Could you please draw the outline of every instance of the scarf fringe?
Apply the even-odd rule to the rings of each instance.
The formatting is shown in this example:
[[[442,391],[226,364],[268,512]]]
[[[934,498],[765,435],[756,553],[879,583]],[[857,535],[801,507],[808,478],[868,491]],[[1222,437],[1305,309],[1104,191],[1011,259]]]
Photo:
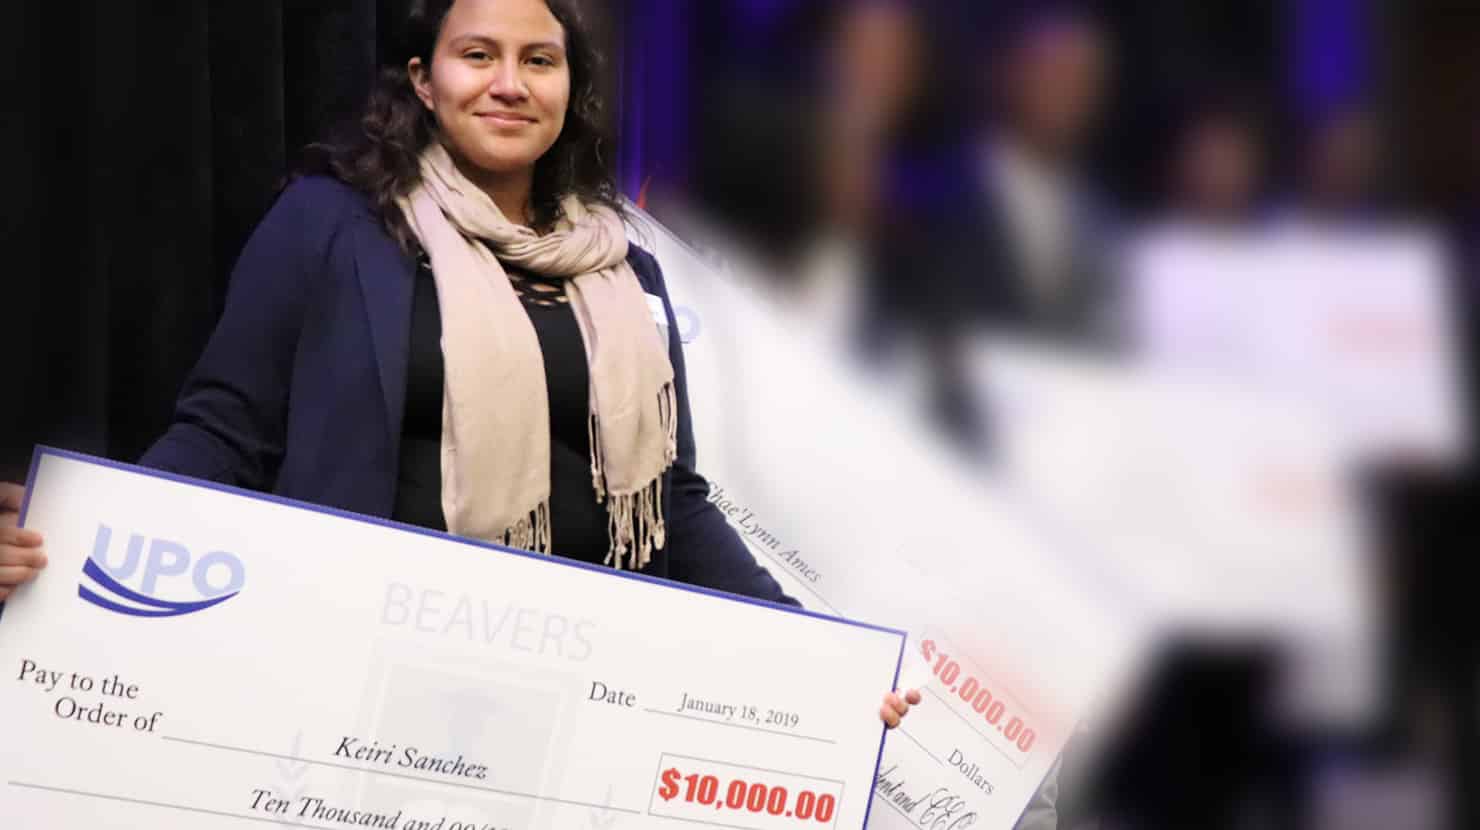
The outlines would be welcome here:
[[[662,549],[666,544],[666,524],[663,517],[663,477],[677,458],[677,408],[675,385],[670,381],[659,390],[659,419],[666,436],[663,470],[650,482],[634,492],[622,494],[610,493],[605,478],[605,460],[600,439],[601,431],[597,416],[593,411],[588,421],[591,450],[593,485],[598,502],[606,501],[609,520],[608,530],[610,547],[604,564],[620,569],[639,570],[649,565],[654,551]]]
[[[661,515],[662,475],[635,493],[612,497],[608,503],[609,531],[612,544],[604,563],[619,569],[639,570],[649,565],[654,551],[662,548],[665,543],[666,529]]]
[[[666,460],[671,465],[677,458],[677,429],[676,396],[674,384],[670,382],[661,389],[659,395],[659,416],[666,429]]]
[[[504,545],[544,554],[550,554],[552,550],[552,538],[549,505],[548,500],[541,503],[524,518],[504,532],[501,540]]]
[[[602,449],[602,443],[599,439],[600,432],[597,414],[593,405],[588,416],[588,440],[591,457],[591,471],[596,500],[599,504],[605,500],[606,491],[604,470],[605,466]]]

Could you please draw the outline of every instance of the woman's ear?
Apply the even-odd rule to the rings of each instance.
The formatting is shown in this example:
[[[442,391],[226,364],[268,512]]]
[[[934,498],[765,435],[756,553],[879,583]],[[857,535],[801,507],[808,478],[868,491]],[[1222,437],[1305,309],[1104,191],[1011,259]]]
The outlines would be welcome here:
[[[407,63],[407,70],[414,92],[429,111],[435,111],[434,98],[431,85],[430,68],[420,57],[414,57]]]

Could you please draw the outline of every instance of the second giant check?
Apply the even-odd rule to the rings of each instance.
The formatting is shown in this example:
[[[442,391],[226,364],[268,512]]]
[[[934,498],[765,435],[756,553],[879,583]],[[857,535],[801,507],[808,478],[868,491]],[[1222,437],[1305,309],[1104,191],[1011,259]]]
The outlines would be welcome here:
[[[687,360],[699,469],[711,483],[710,499],[784,588],[808,607],[834,614],[893,620],[909,628],[903,685],[921,688],[925,702],[889,735],[875,790],[872,830],[1035,830],[1055,827],[1056,760],[1081,722],[1105,716],[1128,685],[1146,641],[1141,613],[1122,604],[1085,557],[1024,516],[1014,492],[965,464],[912,419],[899,398],[862,382],[847,364],[836,360],[807,316],[778,303],[742,271],[715,268],[656,223],[645,220],[647,241],[663,266]]]
[[[614,830],[704,825],[759,830],[864,827],[881,749],[880,698],[897,680],[904,635],[894,631],[487,547],[43,450],[33,467],[24,524],[46,534],[50,566],[41,579],[16,594],[0,618],[1,826],[24,828],[236,828],[264,822],[316,828],[379,827],[400,830]]]

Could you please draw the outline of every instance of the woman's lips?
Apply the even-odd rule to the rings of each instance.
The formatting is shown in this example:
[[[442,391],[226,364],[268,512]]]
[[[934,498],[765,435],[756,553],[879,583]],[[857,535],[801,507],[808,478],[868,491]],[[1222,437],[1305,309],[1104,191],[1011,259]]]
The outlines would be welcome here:
[[[481,120],[499,126],[514,127],[523,126],[535,123],[533,118],[514,113],[496,112],[476,113]]]

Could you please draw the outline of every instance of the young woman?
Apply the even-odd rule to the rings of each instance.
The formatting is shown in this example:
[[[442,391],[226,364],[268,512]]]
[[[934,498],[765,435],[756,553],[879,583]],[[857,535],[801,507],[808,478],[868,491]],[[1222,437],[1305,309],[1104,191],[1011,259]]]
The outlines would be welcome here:
[[[629,243],[610,166],[615,153],[603,131],[598,52],[573,0],[416,0],[408,24],[405,63],[384,74],[370,102],[360,139],[349,146],[317,148],[325,175],[305,176],[289,186],[250,239],[235,269],[225,313],[180,398],[174,424],[140,461],[147,466],[529,549],[779,602],[790,602],[707,500],[707,483],[697,474],[678,332],[657,262]],[[38,535],[0,528],[0,600],[45,565]],[[887,694],[880,716],[892,727],[919,696]],[[649,299],[659,300],[670,337],[662,343]]]

